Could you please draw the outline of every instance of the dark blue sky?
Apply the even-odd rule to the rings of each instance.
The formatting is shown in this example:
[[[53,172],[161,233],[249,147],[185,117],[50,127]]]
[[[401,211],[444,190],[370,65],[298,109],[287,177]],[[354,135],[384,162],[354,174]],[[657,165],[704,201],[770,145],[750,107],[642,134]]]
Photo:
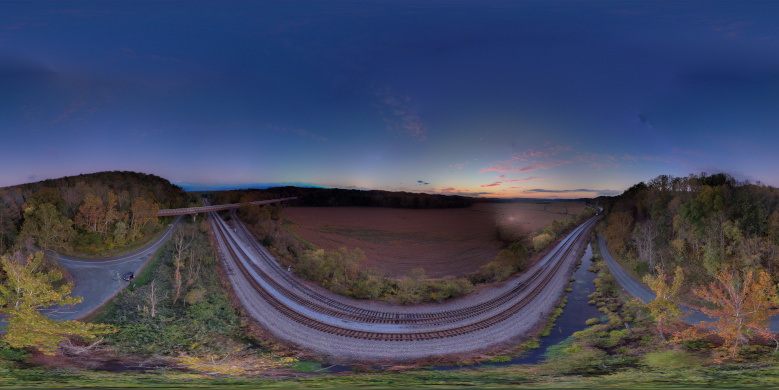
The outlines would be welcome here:
[[[173,2],[131,1],[45,2],[0,2],[0,181],[0,186],[104,170],[132,170],[157,174],[184,186],[244,186],[261,183],[287,183],[492,196],[575,197],[611,194],[658,175],[725,171],[739,178],[779,186],[776,151],[779,139],[779,2],[501,1],[291,1]]]

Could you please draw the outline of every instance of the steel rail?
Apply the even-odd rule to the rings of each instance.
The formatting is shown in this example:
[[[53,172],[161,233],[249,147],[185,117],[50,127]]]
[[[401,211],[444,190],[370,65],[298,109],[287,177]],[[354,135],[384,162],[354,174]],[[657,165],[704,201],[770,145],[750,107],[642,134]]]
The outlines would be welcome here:
[[[227,242],[229,234],[224,226],[214,221],[222,219],[212,213],[211,222],[218,240],[224,243],[223,247],[227,249],[229,256],[247,281],[262,298],[278,311],[296,322],[313,329],[346,337],[372,340],[395,341],[403,341],[426,340],[458,336],[489,327],[507,319],[529,304],[533,299],[539,295],[555,275],[564,262],[563,260],[575,246],[572,242],[565,246],[564,254],[558,257],[554,264],[525,296],[507,308],[483,320],[473,323],[440,330],[429,331],[391,332],[377,332],[351,329],[326,323],[297,312],[283,303],[261,285],[249,271],[244,261]],[[582,228],[575,234],[570,235],[578,238],[587,229]],[[591,219],[581,226],[591,227],[595,220]],[[527,284],[522,286],[523,291],[529,284]],[[235,248],[241,248],[237,244]]]

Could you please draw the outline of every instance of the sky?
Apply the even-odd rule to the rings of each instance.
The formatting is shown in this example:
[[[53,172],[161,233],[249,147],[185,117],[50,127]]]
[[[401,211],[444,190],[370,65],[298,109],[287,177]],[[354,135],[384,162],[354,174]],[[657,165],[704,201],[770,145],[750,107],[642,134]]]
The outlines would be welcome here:
[[[779,2],[773,1],[369,1],[2,1],[0,9],[0,187],[104,170],[129,170],[155,174],[187,189],[242,188],[285,184],[500,197],[575,198],[618,194],[633,184],[659,176],[725,172],[737,178],[779,187]]]

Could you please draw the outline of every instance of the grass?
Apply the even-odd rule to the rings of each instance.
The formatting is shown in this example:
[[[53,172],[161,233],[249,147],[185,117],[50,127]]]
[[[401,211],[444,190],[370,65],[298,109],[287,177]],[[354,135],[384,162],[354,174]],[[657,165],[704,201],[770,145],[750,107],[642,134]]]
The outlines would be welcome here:
[[[779,366],[773,365],[741,364],[743,365],[690,368],[674,368],[659,370],[644,368],[627,369],[606,375],[572,376],[540,373],[537,366],[514,366],[470,368],[447,371],[422,370],[391,373],[372,373],[341,375],[305,375],[301,378],[294,378],[294,373],[283,375],[284,379],[268,379],[253,377],[219,376],[202,375],[176,371],[157,371],[153,373],[120,373],[85,371],[65,369],[47,370],[39,368],[23,369],[0,368],[0,387],[47,388],[57,387],[112,388],[119,386],[127,388],[145,387],[173,389],[178,388],[195,388],[298,389],[305,388],[340,389],[435,388],[439,389],[458,388],[480,389],[523,388],[531,389],[566,388],[768,388],[779,386]]]

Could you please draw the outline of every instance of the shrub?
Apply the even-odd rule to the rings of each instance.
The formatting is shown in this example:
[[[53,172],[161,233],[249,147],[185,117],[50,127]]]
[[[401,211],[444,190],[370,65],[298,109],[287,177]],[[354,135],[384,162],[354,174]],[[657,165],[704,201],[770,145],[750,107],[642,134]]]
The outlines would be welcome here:
[[[480,267],[477,273],[477,276],[480,281],[492,282],[497,281],[501,281],[506,279],[513,273],[512,267],[497,261],[491,261],[491,262]]]
[[[507,355],[499,355],[494,357],[489,360],[490,363],[502,363],[509,362],[512,360],[511,356]]]
[[[660,351],[647,353],[643,357],[643,363],[652,368],[661,370],[696,367],[701,365],[701,360],[693,355],[685,351],[671,350],[673,351]]]
[[[503,262],[512,268],[512,273],[514,272],[523,270],[527,266],[528,254],[526,247],[520,242],[515,242],[509,246],[509,248],[500,252],[495,261]]]
[[[598,374],[606,371],[608,367],[605,361],[609,356],[606,352],[598,349],[588,348],[583,348],[575,344],[573,346],[564,350],[562,356],[550,360],[547,364],[554,371],[566,374]]]
[[[635,272],[637,273],[639,277],[643,277],[645,275],[649,273],[650,269],[648,262],[644,261],[639,261],[634,267]]]
[[[543,233],[533,238],[534,251],[538,252],[542,251],[548,245],[553,241],[553,237],[551,233]]]
[[[5,347],[0,348],[0,359],[4,360],[17,361],[23,361],[27,359],[30,355],[24,349],[14,348],[7,346],[3,346]]]

